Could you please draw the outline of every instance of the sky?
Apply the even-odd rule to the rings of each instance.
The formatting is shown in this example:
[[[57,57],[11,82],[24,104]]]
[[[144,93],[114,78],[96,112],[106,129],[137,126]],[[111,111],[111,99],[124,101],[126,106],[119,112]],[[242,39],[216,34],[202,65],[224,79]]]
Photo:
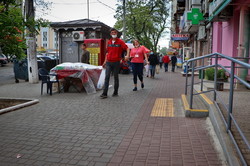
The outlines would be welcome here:
[[[122,2],[117,2],[117,0],[66,0],[44,0],[47,2],[52,2],[51,10],[47,12],[48,14],[46,15],[39,9],[36,10],[36,16],[41,17],[45,19],[47,19],[51,22],[61,22],[73,20],[83,19],[87,19],[89,14],[89,19],[97,21],[100,21],[107,25],[111,27],[113,27],[116,21],[115,17],[114,19],[115,11],[117,6],[116,5]],[[167,37],[162,38],[159,43],[160,47],[167,47],[168,43]],[[88,11],[88,1],[89,1],[89,13]]]

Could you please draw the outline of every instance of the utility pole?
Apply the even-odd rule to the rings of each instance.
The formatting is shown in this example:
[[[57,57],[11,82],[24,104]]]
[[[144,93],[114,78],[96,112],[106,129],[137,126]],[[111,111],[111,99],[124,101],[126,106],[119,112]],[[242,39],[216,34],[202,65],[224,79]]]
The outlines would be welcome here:
[[[89,23],[89,0],[87,0],[87,9],[88,21]]]
[[[28,25],[27,30],[27,38],[26,36],[27,44],[27,49],[28,63],[28,67],[29,83],[37,83],[39,82],[38,71],[38,67],[36,53],[36,44],[35,27],[29,27]],[[34,3],[34,1],[32,0],[25,0],[25,13],[26,21],[29,20],[35,20]],[[33,26],[35,26],[34,24]]]
[[[125,17],[126,13],[125,2],[125,0],[123,0],[123,39],[125,43],[126,41],[126,21]]]

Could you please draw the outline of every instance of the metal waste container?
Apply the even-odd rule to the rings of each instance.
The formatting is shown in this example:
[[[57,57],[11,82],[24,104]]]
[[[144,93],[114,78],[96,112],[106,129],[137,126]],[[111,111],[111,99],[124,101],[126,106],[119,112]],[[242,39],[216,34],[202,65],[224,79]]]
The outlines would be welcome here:
[[[14,63],[13,67],[14,65],[14,69],[15,81],[17,83],[19,83],[19,79],[21,79],[27,81],[28,81],[28,66],[27,59],[21,60],[20,61],[15,59],[13,62]]]
[[[205,70],[199,70],[199,79],[204,79],[205,77]]]

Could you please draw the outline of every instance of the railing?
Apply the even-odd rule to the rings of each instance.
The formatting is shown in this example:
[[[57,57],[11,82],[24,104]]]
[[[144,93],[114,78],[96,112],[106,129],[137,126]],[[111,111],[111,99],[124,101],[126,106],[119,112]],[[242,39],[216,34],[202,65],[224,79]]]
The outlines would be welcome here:
[[[241,61],[231,57],[218,53],[212,53],[214,54],[210,54],[203,56],[191,59],[187,61],[186,60],[186,65],[191,67],[190,68],[186,67],[186,81],[185,94],[187,95],[188,88],[190,85],[190,96],[189,105],[191,110],[193,106],[193,97],[194,95],[198,95],[204,93],[212,92],[214,93],[213,97],[214,103],[216,106],[219,112],[226,127],[228,133],[232,141],[235,146],[236,150],[239,155],[241,161],[244,166],[248,166],[237,143],[236,142],[231,130],[232,122],[236,127],[236,128],[240,135],[248,150],[250,150],[250,145],[244,134],[239,126],[232,113],[233,111],[234,89],[234,84],[238,81],[237,83],[240,83],[244,85],[249,88],[250,88],[250,83],[249,83],[235,74],[235,70],[238,68],[250,69],[250,64]],[[220,97],[216,87],[218,82],[217,77],[218,72],[218,68],[222,69],[229,74],[230,79],[229,100],[229,104],[227,105],[222,101]],[[204,73],[204,69],[208,69],[206,68],[213,68],[215,69],[214,76],[214,88],[211,90],[203,91],[203,83],[206,81],[203,81]],[[230,69],[228,69],[228,66],[224,66],[220,64],[218,64],[218,60],[219,58],[228,60],[231,64]],[[195,71],[199,71],[201,75],[201,81],[197,83],[194,82],[194,73]],[[217,101],[217,96],[221,103],[222,103],[222,107],[227,110],[227,116],[226,114],[227,119],[225,118],[224,117],[220,108]],[[215,59],[214,60],[214,64],[205,66],[203,61],[207,58]],[[200,82],[201,92],[194,93],[194,84],[199,84]],[[191,82],[192,83],[188,84],[188,72],[191,71]],[[201,66],[195,67],[195,63],[201,60]]]

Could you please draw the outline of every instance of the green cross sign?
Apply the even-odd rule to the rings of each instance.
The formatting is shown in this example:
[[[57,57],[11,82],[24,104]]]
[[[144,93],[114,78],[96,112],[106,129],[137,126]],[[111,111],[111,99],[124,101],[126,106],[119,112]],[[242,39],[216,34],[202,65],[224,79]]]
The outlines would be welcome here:
[[[204,20],[203,15],[200,11],[199,8],[192,8],[192,11],[187,13],[187,20],[191,20],[193,25],[194,23],[195,25],[199,24],[199,21]]]

